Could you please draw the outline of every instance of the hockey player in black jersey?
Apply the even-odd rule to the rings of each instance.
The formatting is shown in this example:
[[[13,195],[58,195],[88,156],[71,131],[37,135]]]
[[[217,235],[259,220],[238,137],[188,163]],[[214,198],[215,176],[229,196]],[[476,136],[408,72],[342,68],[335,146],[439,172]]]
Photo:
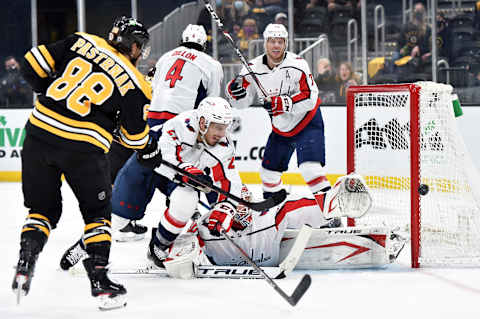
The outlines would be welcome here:
[[[144,119],[144,111],[151,101],[151,87],[136,68],[136,62],[145,51],[149,38],[148,32],[142,24],[131,18],[122,17],[116,20],[107,40],[93,35],[79,32],[55,43],[34,47],[26,53],[22,62],[22,74],[39,96],[27,123],[22,158],[22,185],[25,205],[29,211],[21,232],[20,252],[12,287],[17,294],[17,303],[29,290],[37,259],[45,244],[52,229],[55,229],[62,213],[61,178],[62,173],[78,200],[80,209],[85,223],[83,241],[88,257],[83,262],[91,283],[91,294],[99,300],[100,309],[112,309],[126,305],[126,289],[121,285],[111,281],[107,275],[107,271],[111,242],[111,186],[109,164],[106,155],[110,149],[117,112],[119,124],[119,143],[136,150],[139,157],[146,156],[151,157],[157,154],[156,140],[149,140],[149,129]]]

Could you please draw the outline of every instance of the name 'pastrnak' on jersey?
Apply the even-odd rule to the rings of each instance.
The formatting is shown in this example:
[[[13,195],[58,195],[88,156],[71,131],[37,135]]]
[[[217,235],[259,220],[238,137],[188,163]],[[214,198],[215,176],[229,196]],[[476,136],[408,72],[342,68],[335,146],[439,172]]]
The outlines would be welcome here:
[[[102,38],[84,33],[76,33],[63,40],[47,45],[41,45],[30,50],[24,56],[22,71],[24,77],[39,95],[26,127],[28,133],[48,142],[59,143],[66,148],[81,152],[98,151],[108,152],[112,141],[112,134],[117,125],[119,126],[119,142],[127,147],[137,149],[143,148],[148,140],[148,128],[143,115],[150,103],[152,91],[149,84],[128,58],[111,46]]]

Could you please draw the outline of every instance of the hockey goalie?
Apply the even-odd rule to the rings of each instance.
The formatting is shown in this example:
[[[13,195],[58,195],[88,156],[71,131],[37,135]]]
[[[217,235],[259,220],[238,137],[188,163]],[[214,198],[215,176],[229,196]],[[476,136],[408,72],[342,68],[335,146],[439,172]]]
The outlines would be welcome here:
[[[187,233],[179,237],[171,248],[168,258],[163,263],[169,276],[184,279],[194,277],[197,266],[209,265],[230,266],[248,266],[247,261],[234,245],[223,236],[223,231],[250,256],[258,266],[284,266],[293,269],[333,269],[382,267],[394,261],[407,241],[393,230],[385,227],[338,227],[335,223],[339,217],[359,217],[367,213],[372,204],[372,200],[363,178],[359,175],[349,174],[338,179],[334,186],[327,194],[322,211],[314,198],[309,198],[290,195],[282,204],[265,212],[255,212],[242,205],[234,205],[227,201],[217,203],[209,212],[202,216],[192,225]],[[295,244],[295,239],[305,223],[313,228],[299,249]],[[248,201],[253,197],[251,193],[244,185],[241,196]],[[284,265],[289,257],[298,254],[291,265]],[[290,253],[293,245],[300,253]]]

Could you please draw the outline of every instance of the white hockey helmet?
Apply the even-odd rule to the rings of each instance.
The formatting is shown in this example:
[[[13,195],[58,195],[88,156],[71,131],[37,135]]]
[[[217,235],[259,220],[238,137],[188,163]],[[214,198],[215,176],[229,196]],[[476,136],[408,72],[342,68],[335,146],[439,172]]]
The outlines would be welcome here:
[[[185,43],[189,42],[198,44],[204,47],[207,40],[207,36],[204,27],[200,25],[189,24],[185,29],[182,34],[182,42]]]
[[[197,114],[205,119],[205,130],[199,130],[202,135],[206,134],[207,130],[211,123],[215,123],[229,125],[232,123],[233,118],[232,109],[230,103],[224,99],[220,97],[207,97],[200,102],[197,109]]]
[[[266,27],[263,33],[264,43],[265,45],[269,38],[283,38],[285,41],[286,48],[288,48],[288,32],[284,25],[280,24],[271,23],[266,26]]]

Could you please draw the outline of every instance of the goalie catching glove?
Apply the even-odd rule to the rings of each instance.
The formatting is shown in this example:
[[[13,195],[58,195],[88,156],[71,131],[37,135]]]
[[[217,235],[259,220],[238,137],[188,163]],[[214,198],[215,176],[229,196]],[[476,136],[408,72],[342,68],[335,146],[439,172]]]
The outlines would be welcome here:
[[[349,174],[338,179],[332,189],[327,192],[314,194],[316,200],[326,219],[338,217],[345,217],[358,218],[364,215],[372,206],[372,198],[365,181],[362,176],[355,174]]]
[[[236,211],[234,207],[231,203],[227,201],[223,201],[216,204],[210,214],[208,221],[208,228],[212,236],[217,236],[217,237],[221,235],[221,231],[223,228],[227,234],[230,230],[233,223],[233,217]]]
[[[239,100],[245,97],[247,93],[245,88],[242,86],[242,82],[243,82],[242,78],[236,78],[229,83],[227,87],[228,92],[231,97],[236,100]]]
[[[137,159],[140,164],[145,167],[152,169],[152,170],[157,167],[161,165],[162,157],[161,152],[156,139],[153,137],[151,135],[146,145],[143,149],[137,150]]]
[[[293,103],[292,99],[288,96],[285,95],[266,97],[263,106],[268,112],[270,116],[277,116],[285,113],[289,113],[292,112],[293,107]]]
[[[195,176],[197,180],[203,184],[198,183],[192,179],[187,176],[182,176],[176,177],[183,183],[190,186],[203,192],[208,192],[211,190],[207,187],[202,185],[212,185],[213,182],[210,176],[207,175],[201,170],[189,163],[181,163],[178,167]]]

